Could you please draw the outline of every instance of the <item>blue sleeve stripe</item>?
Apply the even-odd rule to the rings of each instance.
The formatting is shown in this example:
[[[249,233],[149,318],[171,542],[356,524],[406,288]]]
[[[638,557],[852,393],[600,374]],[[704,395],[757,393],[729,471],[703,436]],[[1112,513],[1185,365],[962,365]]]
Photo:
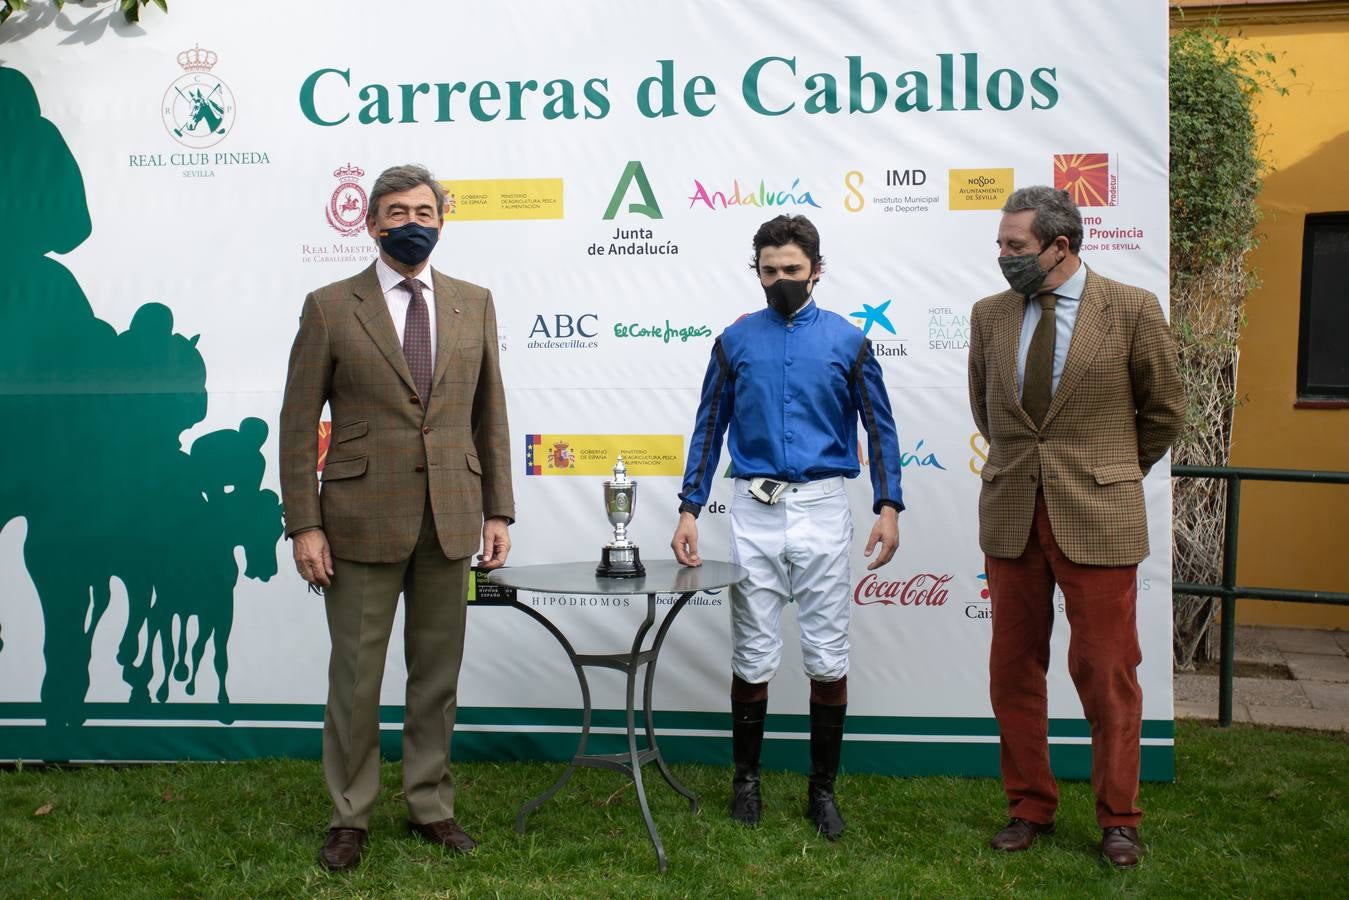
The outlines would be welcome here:
[[[718,423],[721,413],[722,393],[730,376],[730,366],[719,337],[714,343],[713,351],[718,364],[718,374],[711,390],[704,396],[704,403],[710,404],[701,443],[700,453],[697,466],[686,480],[686,486],[690,486],[692,490],[705,494],[710,494],[710,483],[704,486],[703,481],[707,480],[708,462],[718,441]]]

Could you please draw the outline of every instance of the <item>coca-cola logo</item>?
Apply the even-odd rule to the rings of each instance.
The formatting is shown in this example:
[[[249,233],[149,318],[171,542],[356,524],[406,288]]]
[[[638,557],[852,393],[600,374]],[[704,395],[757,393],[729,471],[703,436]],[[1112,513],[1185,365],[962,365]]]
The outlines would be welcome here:
[[[907,606],[943,606],[950,597],[946,586],[954,579],[952,574],[920,573],[913,575],[906,580],[883,580],[873,573],[867,575],[858,582],[854,591],[854,602],[858,605],[877,604]]]

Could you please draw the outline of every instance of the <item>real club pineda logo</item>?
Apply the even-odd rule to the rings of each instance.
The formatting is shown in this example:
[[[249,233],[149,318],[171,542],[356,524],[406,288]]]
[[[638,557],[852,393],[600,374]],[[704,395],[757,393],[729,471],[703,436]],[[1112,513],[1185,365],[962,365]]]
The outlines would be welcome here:
[[[1104,153],[1073,153],[1053,156],[1054,188],[1066,191],[1079,207],[1091,207],[1114,206],[1118,205],[1118,159],[1115,155]]]
[[[338,179],[338,185],[331,194],[326,210],[327,221],[332,228],[344,237],[353,237],[365,231],[368,208],[368,196],[358,180],[365,175],[364,170],[353,164],[349,163],[333,171],[333,176]]]
[[[170,135],[181,144],[193,149],[205,149],[222,141],[232,129],[235,116],[235,100],[228,86],[211,71],[219,60],[215,52],[195,46],[178,54],[177,62],[185,72],[171,83],[165,93],[161,108],[162,120]]]

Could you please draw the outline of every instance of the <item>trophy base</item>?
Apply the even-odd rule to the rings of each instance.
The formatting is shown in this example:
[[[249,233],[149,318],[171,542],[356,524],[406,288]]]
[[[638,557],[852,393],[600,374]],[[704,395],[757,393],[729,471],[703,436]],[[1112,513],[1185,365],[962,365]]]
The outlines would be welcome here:
[[[639,549],[635,545],[627,547],[616,547],[606,546],[602,548],[602,558],[596,569],[596,575],[600,577],[621,578],[630,578],[641,577],[645,576],[645,569],[640,560]]]

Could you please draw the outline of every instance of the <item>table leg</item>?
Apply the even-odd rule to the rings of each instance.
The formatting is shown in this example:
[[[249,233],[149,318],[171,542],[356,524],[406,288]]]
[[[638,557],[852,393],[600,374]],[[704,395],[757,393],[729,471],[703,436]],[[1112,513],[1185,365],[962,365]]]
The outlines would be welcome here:
[[[583,701],[583,719],[578,745],[571,761],[554,783],[541,794],[525,803],[516,814],[516,832],[522,834],[526,831],[525,823],[526,817],[557,793],[567,783],[577,770],[577,758],[584,755],[591,727],[592,705],[590,690],[584,669],[578,660],[573,647],[562,632],[545,617],[530,607],[517,602],[515,606],[543,625],[561,644],[573,666],[578,679]]]
[[[639,627],[632,646],[626,672],[626,721],[631,773],[635,786],[635,791],[641,813],[657,856],[659,872],[664,873],[667,868],[666,856],[648,804],[641,772],[642,765],[636,740],[635,711],[636,681],[644,639],[654,621],[656,594],[648,594],[648,609],[646,618]],[[646,715],[649,722],[650,712],[648,708]],[[652,666],[648,663],[648,672]]]
[[[660,649],[674,619],[695,592],[687,592],[681,595],[665,618],[657,632],[652,648],[651,657],[645,672],[643,704],[646,734],[648,746],[654,753],[654,760],[667,783],[677,792],[689,800],[691,812],[698,812],[698,797],[685,787],[673,774],[666,763],[659,749],[653,719],[654,713],[652,700],[656,662],[659,657]]]

